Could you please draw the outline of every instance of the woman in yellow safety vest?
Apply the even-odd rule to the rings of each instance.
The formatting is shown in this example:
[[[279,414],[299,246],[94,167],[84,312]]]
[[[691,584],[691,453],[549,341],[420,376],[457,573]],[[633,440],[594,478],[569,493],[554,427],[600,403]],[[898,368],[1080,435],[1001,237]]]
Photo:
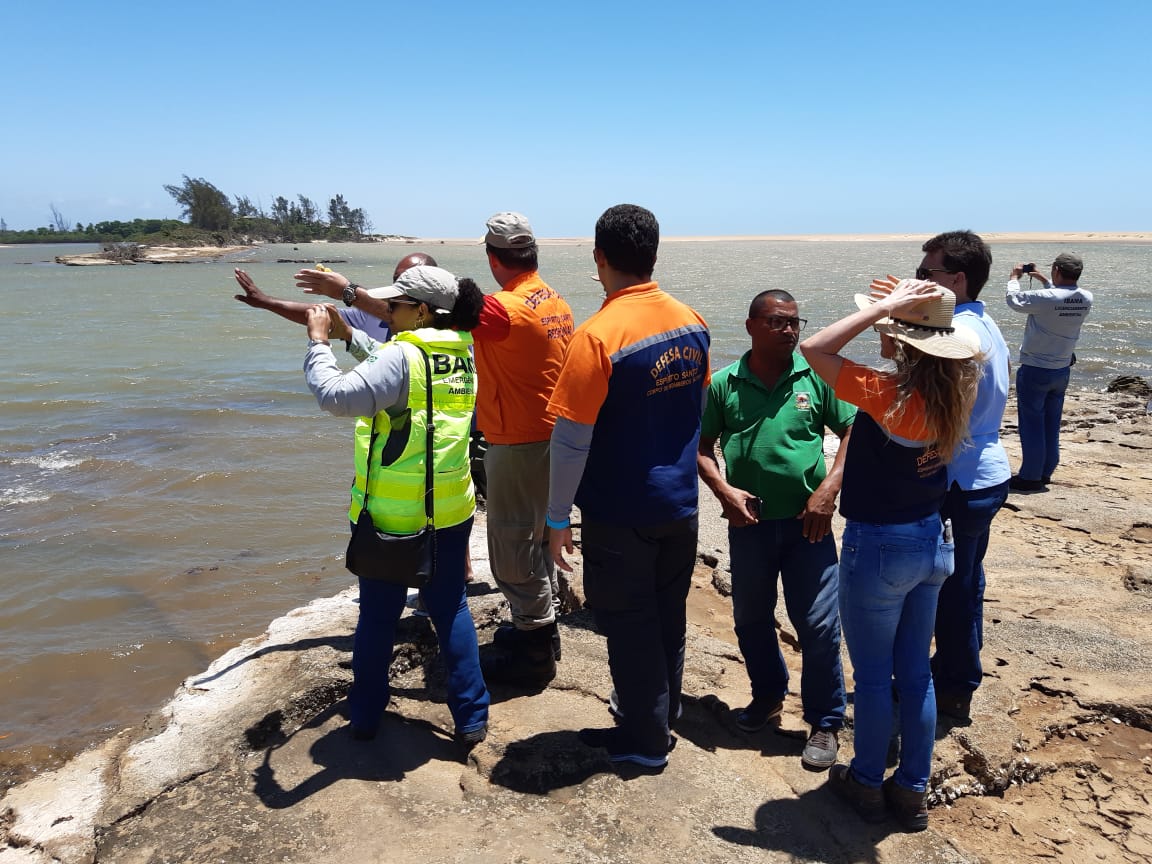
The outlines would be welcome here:
[[[434,517],[437,530],[435,574],[421,590],[421,599],[436,631],[447,672],[448,698],[457,740],[469,747],[485,738],[490,698],[481,673],[475,627],[466,602],[465,569],[476,500],[469,469],[468,447],[477,386],[469,331],[477,325],[484,297],[475,282],[432,266],[416,266],[404,271],[392,286],[368,290],[369,296],[388,303],[394,337],[386,343],[377,343],[361,331],[349,328],[334,310],[320,304],[307,311],[309,346],[305,361],[305,377],[321,408],[335,415],[358,417],[355,454],[356,477],[351,496],[350,521],[356,524],[368,488],[368,510],[378,531],[411,535],[425,525],[424,499],[427,415],[426,368],[431,372],[433,426]],[[353,684],[348,697],[350,726],[356,739],[373,739],[390,698],[388,678],[397,623],[405,605],[407,589],[403,585],[361,578],[359,617],[353,647]],[[328,341],[331,336],[347,340],[352,353],[364,361],[346,375],[338,366]]]

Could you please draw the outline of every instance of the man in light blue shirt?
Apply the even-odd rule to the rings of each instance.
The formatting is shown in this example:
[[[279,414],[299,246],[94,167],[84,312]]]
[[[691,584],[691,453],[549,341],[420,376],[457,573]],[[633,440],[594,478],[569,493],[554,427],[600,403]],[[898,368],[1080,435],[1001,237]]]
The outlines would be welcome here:
[[[1009,389],[1009,352],[999,329],[978,297],[990,274],[991,252],[980,236],[969,231],[952,231],[932,237],[921,249],[926,254],[915,276],[930,280],[956,294],[955,319],[979,334],[985,365],[969,424],[970,440],[964,443],[948,465],[948,491],[941,509],[941,519],[952,519],[955,547],[955,570],[942,587],[938,602],[935,629],[936,652],[931,661],[938,714],[959,722],[969,721],[971,698],[983,679],[980,652],[983,644],[982,609],[985,586],[984,560],[989,540],[991,523],[1007,498],[1011,471],[999,434]]]
[[[1034,264],[1018,264],[1013,268],[1006,290],[1006,303],[1011,309],[1028,315],[1020,351],[1020,365],[1016,379],[1018,422],[1022,453],[1021,469],[1011,480],[1011,489],[1019,491],[1038,491],[1048,484],[1059,461],[1059,435],[1064,400],[1070,376],[1070,367],[1075,362],[1074,349],[1093,302],[1093,294],[1077,285],[1084,264],[1079,256],[1064,252],[1057,256],[1051,267],[1051,280],[1036,270]],[[1022,290],[1019,279],[1025,273],[1044,284],[1042,288]]]

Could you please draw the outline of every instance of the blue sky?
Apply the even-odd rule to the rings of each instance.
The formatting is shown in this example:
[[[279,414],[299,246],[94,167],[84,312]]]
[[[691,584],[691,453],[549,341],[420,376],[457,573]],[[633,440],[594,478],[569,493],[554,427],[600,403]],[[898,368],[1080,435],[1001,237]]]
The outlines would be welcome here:
[[[6,129],[0,135],[0,215],[12,229],[49,224],[53,203],[70,222],[181,215],[163,187],[189,174],[269,206],[274,195],[306,195],[324,207],[337,192],[369,213],[376,231],[432,236],[479,236],[488,214],[510,208],[528,214],[539,236],[588,236],[603,208],[627,200],[653,209],[665,235],[926,232],[964,226],[983,231],[1152,230],[1152,2],[1117,2],[775,3],[588,2],[567,4],[328,2],[153,4],[10,1],[1,17],[7,37],[0,61]]]

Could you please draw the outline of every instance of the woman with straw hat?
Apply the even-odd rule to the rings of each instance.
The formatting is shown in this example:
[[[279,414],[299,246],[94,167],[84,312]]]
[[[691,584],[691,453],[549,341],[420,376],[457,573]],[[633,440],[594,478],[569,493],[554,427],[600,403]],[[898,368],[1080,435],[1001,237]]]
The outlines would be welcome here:
[[[860,407],[845,461],[840,511],[846,520],[839,569],[841,619],[855,678],[854,757],[850,765],[834,765],[828,783],[868,821],[881,821],[889,809],[907,831],[927,828],[926,792],[935,737],[935,706],[929,658],[939,588],[953,569],[952,541],[938,514],[946,489],[945,463],[964,439],[981,372],[978,336],[953,320],[955,295],[928,281],[888,279],[873,281],[870,296],[856,295],[858,311],[806,339],[799,348],[815,372],[835,388],[836,397]],[[870,326],[880,333],[882,357],[895,363],[892,370],[873,369],[845,358],[838,352]],[[901,742],[900,762],[893,776],[883,779],[893,722],[893,679],[899,702]]]

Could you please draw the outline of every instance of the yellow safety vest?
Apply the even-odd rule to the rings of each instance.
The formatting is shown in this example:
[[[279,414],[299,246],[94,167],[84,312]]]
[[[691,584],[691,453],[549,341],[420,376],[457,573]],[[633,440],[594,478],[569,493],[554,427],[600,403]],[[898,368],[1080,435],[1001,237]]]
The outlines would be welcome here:
[[[432,375],[434,506],[434,524],[439,528],[460,524],[475,513],[475,493],[469,467],[469,441],[476,394],[475,364],[469,350],[473,340],[469,333],[428,328],[396,334],[393,338],[408,360],[409,388],[407,404],[399,413],[380,412],[375,416],[376,439],[372,449],[371,487],[369,491],[369,511],[377,530],[398,534],[415,533],[426,524],[424,501],[427,415],[426,369],[422,354],[427,354]],[[348,518],[355,524],[362,510],[366,483],[370,420],[363,418],[357,421],[355,458],[356,472]]]

